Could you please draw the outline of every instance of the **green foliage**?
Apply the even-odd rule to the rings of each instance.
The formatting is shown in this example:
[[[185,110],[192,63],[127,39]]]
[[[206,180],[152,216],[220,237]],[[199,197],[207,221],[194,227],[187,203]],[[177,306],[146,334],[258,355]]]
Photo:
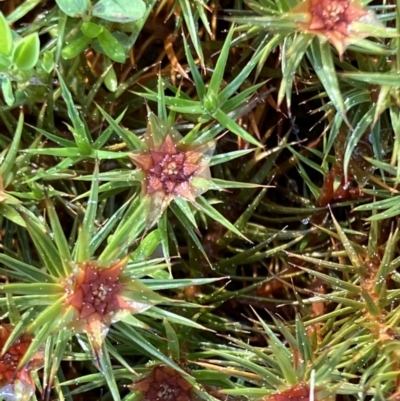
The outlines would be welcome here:
[[[0,105],[0,398],[10,401],[101,399],[157,401],[165,392],[182,401],[272,401],[301,400],[391,401],[399,398],[399,343],[400,255],[399,251],[400,107],[398,75],[400,70],[400,13],[396,2],[283,0],[208,1],[103,0],[93,1],[56,0],[56,4],[31,0],[3,7],[0,16],[0,76],[2,97]]]
[[[0,52],[0,71],[1,75],[0,79],[2,92],[7,105],[12,106],[15,101],[12,85],[12,81],[16,82],[20,85],[26,84],[35,74],[34,68],[37,64],[39,60],[40,46],[39,37],[37,32],[31,34],[24,37],[20,37],[10,29],[7,21],[0,11],[0,32],[2,39],[2,44]]]
[[[146,3],[142,0],[136,0],[132,1],[124,0],[99,0],[94,6],[92,12],[93,16],[101,18],[108,21],[125,23],[132,22],[142,18],[144,16],[146,9]]]

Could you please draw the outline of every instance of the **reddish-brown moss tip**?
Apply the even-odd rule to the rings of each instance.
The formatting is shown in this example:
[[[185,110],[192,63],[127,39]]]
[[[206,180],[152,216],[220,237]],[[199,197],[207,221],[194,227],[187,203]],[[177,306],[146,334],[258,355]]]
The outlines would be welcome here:
[[[186,379],[182,377],[180,373],[168,366],[156,366],[147,377],[131,385],[130,388],[142,392],[143,396],[142,401],[192,401],[192,386]]]

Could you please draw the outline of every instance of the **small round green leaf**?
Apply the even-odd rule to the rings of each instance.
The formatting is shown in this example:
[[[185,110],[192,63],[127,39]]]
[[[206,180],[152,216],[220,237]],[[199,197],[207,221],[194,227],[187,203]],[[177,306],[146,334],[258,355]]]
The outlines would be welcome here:
[[[54,56],[53,52],[49,51],[45,51],[43,54],[42,59],[42,68],[49,74],[53,71],[54,67]]]
[[[83,35],[74,40],[65,47],[63,48],[62,53],[62,57],[65,59],[71,59],[76,57],[84,51],[90,43],[91,39]]]
[[[137,20],[143,17],[146,11],[146,6],[143,0],[100,0],[93,8],[93,15],[100,18],[110,21],[123,23],[132,22]]]
[[[112,60],[121,63],[125,62],[126,56],[124,48],[116,38],[107,30],[103,29],[102,33],[98,37],[99,42],[105,54]]]
[[[12,51],[13,46],[13,42],[12,33],[7,21],[2,13],[0,11],[0,36],[1,40],[0,53],[1,54],[5,56],[10,56]]]
[[[56,0],[56,2],[59,8],[67,15],[71,17],[79,17],[83,15],[88,9],[88,0]]]
[[[14,104],[15,100],[13,93],[12,85],[11,81],[8,77],[4,77],[1,82],[1,87],[5,101],[8,106],[12,106]]]
[[[118,80],[114,68],[112,67],[107,73],[105,77],[104,82],[105,85],[109,91],[114,92],[117,90],[118,86]]]
[[[21,39],[16,45],[14,53],[13,62],[16,67],[21,70],[29,70],[33,68],[37,64],[39,57],[40,47],[40,43],[39,38],[37,33],[33,33]]]
[[[103,28],[103,27],[97,24],[90,22],[87,21],[82,24],[81,29],[82,33],[87,37],[92,38],[97,38],[100,33],[102,32]]]

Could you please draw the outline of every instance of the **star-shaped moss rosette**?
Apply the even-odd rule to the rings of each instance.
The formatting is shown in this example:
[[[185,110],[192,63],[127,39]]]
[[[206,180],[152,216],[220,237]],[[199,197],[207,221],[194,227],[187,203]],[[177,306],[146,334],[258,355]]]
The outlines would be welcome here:
[[[305,0],[295,7],[290,12],[291,16],[300,15],[298,26],[300,31],[310,33],[316,35],[324,40],[328,40],[337,50],[340,56],[342,56],[347,47],[369,36],[373,35],[377,27],[384,28],[373,11],[364,9],[359,0]]]
[[[161,120],[150,112],[148,128],[144,137],[145,149],[139,152],[130,153],[130,158],[142,173],[142,189],[141,194],[143,198],[149,201],[146,222],[148,228],[155,224],[162,214],[173,200],[179,198],[189,201],[197,207],[196,198],[209,189],[204,183],[211,180],[211,175],[209,165],[210,160],[215,148],[215,139],[203,144],[195,144],[187,145],[181,143],[182,137],[177,130]]]
[[[148,376],[128,386],[133,390],[139,391],[142,395],[141,401],[192,401],[193,399],[192,384],[187,381],[182,375],[171,367],[162,365],[153,368]]]
[[[153,288],[171,289],[214,282],[215,279],[182,280],[177,287],[175,280],[167,279],[157,279],[152,289],[153,279],[146,277],[146,284],[141,278],[155,274],[165,277],[163,270],[168,267],[163,258],[149,259],[160,242],[159,230],[154,230],[137,244],[136,239],[141,232],[133,227],[142,210],[124,216],[127,206],[134,208],[139,207],[139,198],[115,211],[119,219],[112,219],[103,226],[97,226],[94,220],[99,218],[98,209],[98,166],[96,164],[90,196],[85,208],[76,220],[77,232],[67,236],[75,236],[73,242],[67,239],[52,200],[46,198],[46,220],[33,214],[22,216],[33,245],[38,251],[31,259],[26,259],[21,252],[17,257],[0,254],[1,272],[9,278],[11,282],[0,284],[0,302],[3,306],[11,301],[15,303],[15,309],[21,316],[15,337],[21,330],[33,336],[33,340],[19,362],[19,367],[25,366],[45,343],[52,345],[45,350],[60,357],[47,361],[46,370],[47,381],[43,386],[45,391],[50,391],[62,357],[72,338],[76,336],[84,352],[92,351],[88,356],[104,376],[113,395],[117,399],[118,389],[113,375],[109,351],[109,343],[105,339],[111,325],[117,334],[133,331],[132,339],[145,347],[154,358],[159,359],[160,350],[156,348],[148,338],[143,338],[133,328],[139,324],[141,328],[151,328],[152,324],[167,317],[203,329],[201,325],[183,318],[172,311],[164,312],[163,308],[155,308],[156,304],[164,303],[187,306],[186,302],[167,298],[156,293]],[[146,312],[147,318],[146,325],[132,315]]]
[[[119,321],[129,314],[143,312],[155,304],[162,301],[163,297],[151,291],[139,282],[123,275],[123,271],[126,266],[128,258],[126,258],[103,268],[97,261],[89,261],[76,264],[72,275],[63,282],[66,294],[64,308],[69,309],[72,315],[71,321],[66,326],[77,333],[86,333],[95,351],[99,351],[112,323]],[[142,298],[143,302],[139,302],[138,298]]]
[[[30,373],[40,368],[43,364],[43,354],[40,350],[34,354],[24,366],[19,367],[20,362],[26,352],[32,341],[32,336],[25,334],[21,335],[14,341],[10,345],[6,346],[11,334],[13,330],[13,326],[9,324],[4,324],[0,326],[0,348],[2,351],[0,358],[0,397],[7,401],[28,401],[35,392],[35,384]]]
[[[355,395],[363,387],[355,385],[348,385],[348,376],[340,372],[344,365],[343,361],[345,353],[352,343],[351,339],[344,338],[341,342],[333,341],[332,345],[318,341],[316,327],[310,324],[306,326],[298,314],[295,321],[285,321],[271,314],[271,323],[266,322],[254,311],[258,320],[253,320],[261,331],[267,342],[266,346],[259,347],[250,345],[244,341],[227,336],[232,345],[231,349],[223,350],[216,350],[207,348],[206,352],[211,361],[196,361],[197,365],[220,372],[225,372],[232,376],[243,380],[243,385],[239,388],[221,390],[224,394],[245,396],[252,400],[263,401],[287,401],[297,400],[332,401],[342,394],[350,394]],[[324,330],[330,330],[326,321],[317,329]]]

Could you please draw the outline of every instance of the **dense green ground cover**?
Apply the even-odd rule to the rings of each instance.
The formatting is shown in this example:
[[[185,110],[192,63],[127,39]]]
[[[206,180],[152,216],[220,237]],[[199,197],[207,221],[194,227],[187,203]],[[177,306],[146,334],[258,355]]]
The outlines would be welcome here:
[[[393,0],[50,0],[0,1],[0,240],[0,398],[9,401],[42,400],[245,401],[400,400],[400,265],[399,234],[400,196],[400,2]]]

